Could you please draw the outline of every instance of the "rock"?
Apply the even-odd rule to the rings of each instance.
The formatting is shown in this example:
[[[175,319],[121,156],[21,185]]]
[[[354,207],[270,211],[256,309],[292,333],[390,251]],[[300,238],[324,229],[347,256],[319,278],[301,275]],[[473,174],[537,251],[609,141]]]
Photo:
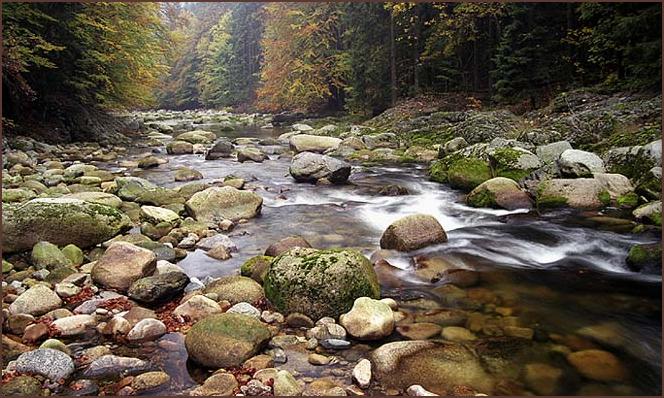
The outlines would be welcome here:
[[[238,162],[252,161],[255,162],[260,163],[268,159],[267,155],[257,148],[247,147],[242,147],[237,150],[237,158]]]
[[[560,369],[544,363],[529,363],[524,368],[524,377],[526,384],[530,390],[540,395],[557,395],[560,390],[560,386],[563,376],[563,371]]]
[[[213,375],[205,380],[204,384],[191,391],[191,395],[196,396],[232,396],[235,390],[239,385],[235,377],[229,373],[219,373]]]
[[[52,349],[45,348],[39,349],[21,354],[16,361],[15,367],[18,372],[22,373],[42,375],[52,381],[57,381],[68,378],[75,370],[75,366],[73,361],[70,356],[60,351]]]
[[[122,199],[128,201],[136,201],[140,195],[147,191],[158,188],[156,185],[144,179],[137,177],[119,177],[115,179],[118,188],[117,195]]]
[[[446,142],[441,148],[440,154],[444,155],[448,155],[466,147],[470,144],[462,137],[456,137]]]
[[[618,359],[612,354],[606,351],[592,349],[587,350],[577,351],[567,355],[567,359],[570,364],[575,367],[578,372],[585,377],[592,380],[604,382],[616,382],[625,381],[627,374],[627,370]]]
[[[293,248],[302,247],[306,248],[310,248],[312,246],[303,237],[299,236],[291,236],[282,239],[270,245],[265,251],[265,256],[275,257]]]
[[[143,169],[150,168],[154,168],[159,166],[161,162],[159,158],[155,156],[151,155],[143,158],[139,160],[138,165],[138,167]]]
[[[23,202],[28,200],[33,199],[37,196],[34,191],[28,189],[10,188],[6,188],[2,190],[2,203],[10,203]]]
[[[254,193],[245,191],[241,191],[231,187],[212,187],[203,191],[195,193],[185,204],[187,210],[192,217],[199,221],[215,225],[226,219],[233,221],[252,218],[260,214],[263,200],[260,196]]]
[[[437,161],[432,162],[429,168],[429,178],[434,181],[442,183],[449,183],[451,187],[459,189],[468,192],[492,177],[488,162],[486,160],[475,157],[463,157],[457,154],[453,154]]]
[[[285,320],[286,324],[290,327],[295,328],[305,328],[309,329],[314,327],[314,322],[309,317],[305,315],[300,313],[295,312],[288,315]]]
[[[46,349],[44,348],[54,349],[62,352],[70,356],[71,356],[71,352],[69,348],[61,341],[56,339],[47,339],[38,347],[41,349]]]
[[[646,223],[646,221],[655,225],[661,225],[661,202],[659,199],[658,201],[650,202],[639,207],[635,209],[632,213],[635,218],[636,219]]]
[[[138,375],[132,380],[131,385],[132,389],[137,392],[141,392],[153,390],[163,386],[170,383],[171,378],[167,373],[160,371],[152,371],[154,372],[149,372]]]
[[[479,360],[471,350],[460,344],[429,341],[405,341],[385,344],[371,353],[372,371],[375,378],[383,387],[405,389],[410,385],[417,384],[434,393],[445,395],[451,386],[464,385],[476,390],[491,393],[493,389],[493,380],[483,369]]]
[[[194,322],[198,321],[210,315],[223,312],[218,303],[202,295],[195,295],[185,302],[176,307],[172,314],[181,316]]]
[[[216,135],[212,132],[205,131],[201,130],[195,130],[189,132],[183,133],[175,137],[175,140],[188,142],[192,144],[207,144],[211,143],[216,139]]]
[[[362,135],[362,140],[368,149],[385,148],[392,148],[394,149],[398,147],[397,136],[393,133],[379,133],[381,134],[369,135]]]
[[[38,284],[22,293],[9,307],[10,314],[29,314],[35,316],[42,315],[61,306],[62,301],[57,294],[46,286]]]
[[[193,145],[188,142],[179,140],[175,140],[170,142],[166,145],[166,149],[168,154],[176,155],[183,154],[193,154]]]
[[[205,159],[208,160],[213,160],[221,158],[226,158],[230,157],[232,152],[234,148],[233,144],[225,138],[223,138],[216,141],[214,145],[206,152]]]
[[[260,321],[248,316],[237,314],[224,314],[211,315],[196,323],[186,335],[185,345],[190,358],[202,366],[214,368],[222,368],[240,365],[256,353],[271,337],[269,330]]]
[[[130,322],[124,318],[120,316],[115,316],[109,321],[108,321],[105,327],[102,331],[103,334],[117,336],[123,336],[127,334],[131,330],[132,326]]]
[[[440,336],[441,332],[441,328],[438,324],[423,322],[401,325],[396,327],[397,332],[401,335],[405,337],[410,340],[425,340],[434,337]]]
[[[271,356],[262,354],[261,355],[257,355],[249,359],[243,363],[242,367],[248,369],[262,370],[263,369],[271,368],[274,366],[274,362]]]
[[[131,221],[126,215],[114,208],[107,206],[75,199],[53,198],[43,198],[31,200],[18,206],[3,206],[2,218],[4,254],[31,249],[38,241],[45,241],[58,245],[74,244],[79,247],[87,247],[95,245],[111,238],[131,226]]]
[[[557,162],[561,154],[567,150],[571,150],[572,148],[571,144],[566,141],[560,141],[536,147],[536,154],[544,164],[553,164]]]
[[[168,223],[174,226],[178,225],[180,221],[179,215],[173,211],[165,208],[152,206],[141,206],[140,215],[141,219],[148,222],[156,225],[162,222]]]
[[[621,175],[615,174],[606,174],[596,173],[593,178],[559,179],[544,180],[540,182],[537,188],[537,204],[539,208],[567,206],[578,208],[599,208],[623,195],[633,191],[631,184],[627,178]]]
[[[442,329],[441,333],[441,337],[445,340],[455,342],[472,341],[478,338],[469,330],[465,328],[457,326],[447,326]]]
[[[213,293],[217,295],[219,301],[226,300],[232,304],[236,304],[241,302],[254,303],[260,300],[265,296],[262,287],[255,281],[249,278],[241,276],[227,276],[214,281],[207,286],[204,290],[205,294]]]
[[[256,319],[261,319],[261,311],[250,304],[245,302],[241,302],[234,305],[227,310],[226,313],[235,313],[245,315],[252,317]]]
[[[73,336],[83,334],[88,327],[94,327],[97,323],[96,318],[91,315],[82,314],[80,315],[75,315],[58,319],[52,322],[52,326],[59,332],[61,336]]]
[[[529,151],[519,147],[503,147],[488,151],[489,164],[495,177],[502,177],[509,178],[516,181],[520,181],[537,169],[541,167],[541,163],[538,157],[533,154]]]
[[[368,388],[370,384],[372,375],[371,370],[372,366],[370,361],[367,359],[362,359],[354,366],[352,373],[352,377],[356,384],[361,388]]]
[[[35,317],[31,315],[24,313],[17,313],[15,314],[11,314],[7,317],[6,322],[6,330],[13,334],[17,335],[21,335],[29,325],[35,322]]]
[[[128,333],[126,338],[130,341],[148,341],[157,339],[166,333],[167,329],[163,322],[156,319],[149,318],[139,321]]]
[[[601,158],[593,153],[579,150],[567,149],[560,156],[558,160],[558,166],[562,174],[566,176],[577,177],[588,177],[593,175],[593,173],[605,173],[604,163]]]
[[[299,153],[302,152],[311,152],[322,153],[328,150],[334,150],[338,148],[342,140],[338,138],[325,136],[320,136],[304,134],[298,134],[290,137],[289,144],[291,149]]]
[[[661,260],[662,256],[661,243],[654,243],[652,244],[637,244],[632,246],[629,251],[627,257],[626,262],[631,269],[638,272],[653,273],[661,273]]]
[[[285,370],[279,370],[276,375],[273,386],[275,396],[297,396],[302,395],[303,389],[298,383],[295,379],[292,374]]]
[[[447,241],[447,236],[441,225],[433,216],[419,214],[404,217],[392,223],[383,234],[380,241],[381,248],[386,249],[393,249],[401,251],[410,251],[434,244],[443,243]]]
[[[72,265],[68,258],[64,255],[58,247],[48,242],[42,241],[34,245],[32,250],[31,257],[32,264],[38,269],[45,269],[52,270],[56,268]]]
[[[96,379],[104,379],[140,373],[149,370],[151,366],[149,362],[137,358],[127,357],[122,357],[114,355],[105,355],[94,360],[84,372],[82,376],[85,378]]]
[[[268,270],[273,259],[273,257],[265,256],[254,256],[248,260],[241,266],[240,271],[242,276],[246,276],[251,278],[257,282],[263,284],[265,276]]]
[[[408,396],[438,396],[438,394],[433,393],[427,390],[423,387],[420,385],[412,385],[407,388],[406,392]],[[475,395],[479,395],[481,394],[477,394]]]
[[[326,179],[332,183],[337,184],[345,183],[350,175],[351,169],[351,165],[341,160],[336,159],[329,156],[317,154],[310,152],[302,152],[293,157],[289,171],[295,180],[301,182],[315,182],[321,179]]]
[[[31,376],[25,376],[21,375],[10,379],[7,383],[0,385],[0,396],[42,396],[42,385],[40,381]]]
[[[377,340],[389,336],[394,329],[394,319],[392,310],[386,303],[366,297],[361,297],[356,299],[351,309],[348,313],[340,315],[339,322],[345,328],[350,335],[360,340]]]
[[[528,195],[520,189],[519,185],[512,179],[501,177],[496,177],[482,183],[470,192],[466,198],[466,202],[473,207],[482,207],[503,208],[508,210],[512,210],[522,208],[528,209],[532,208],[532,204]]]
[[[230,259],[232,257],[229,250],[226,246],[220,244],[216,246],[211,249],[206,253],[209,257],[222,261]]]
[[[341,250],[317,250],[309,248],[295,248],[281,255],[274,260],[265,278],[264,288],[266,296],[275,307],[283,314],[298,312],[315,319],[325,316],[337,316],[350,310],[356,298],[361,297],[379,298],[380,290],[376,274],[370,262],[359,252],[347,249]]]
[[[203,179],[203,175],[197,170],[186,167],[181,167],[175,172],[174,179],[179,182],[184,181],[191,181]]]
[[[84,254],[82,250],[75,245],[70,244],[61,249],[62,253],[69,261],[71,265],[76,267],[82,265],[85,260]]]
[[[130,243],[121,242],[117,242],[110,245],[100,259],[97,261],[92,269],[91,276],[94,282],[106,288],[113,289],[124,292],[136,281],[144,277],[153,274],[156,268],[156,256],[154,252],[139,247]]]
[[[221,234],[217,234],[210,237],[204,238],[199,241],[196,245],[196,247],[202,250],[210,250],[217,246],[222,245],[227,248],[231,252],[237,252],[238,250],[236,245],[227,235]]]
[[[331,358],[327,356],[319,354],[313,353],[309,355],[307,359],[310,364],[320,366],[328,365],[331,361]]]
[[[133,283],[128,290],[128,296],[133,299],[140,302],[151,304],[162,302],[170,299],[182,293],[189,282],[189,277],[185,274],[181,272],[171,272],[160,275],[146,277],[138,280]]]

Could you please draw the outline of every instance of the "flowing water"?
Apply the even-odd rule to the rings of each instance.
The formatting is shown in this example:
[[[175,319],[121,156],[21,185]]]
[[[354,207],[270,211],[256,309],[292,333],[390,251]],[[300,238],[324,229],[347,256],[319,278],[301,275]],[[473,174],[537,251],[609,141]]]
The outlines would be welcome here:
[[[584,343],[606,349],[618,356],[630,374],[624,383],[603,384],[566,376],[559,391],[566,394],[640,394],[657,395],[661,393],[661,276],[635,273],[626,268],[625,261],[630,246],[636,243],[651,243],[661,240],[658,234],[630,234],[589,227],[582,220],[591,214],[562,210],[543,213],[469,208],[463,204],[463,193],[427,180],[425,166],[411,165],[354,166],[349,183],[341,186],[321,186],[297,183],[288,175],[290,157],[277,155],[283,148],[276,146],[260,146],[268,153],[274,153],[263,163],[240,163],[233,159],[204,160],[203,155],[168,156],[169,162],[155,169],[141,171],[135,174],[163,186],[176,187],[183,184],[173,181],[174,170],[182,166],[194,168],[203,174],[207,183],[232,175],[247,180],[245,188],[253,190],[264,198],[262,215],[237,226],[229,234],[240,250],[229,261],[216,261],[197,249],[178,264],[192,277],[200,279],[235,274],[246,259],[262,253],[270,243],[290,235],[302,235],[316,248],[355,247],[369,257],[378,254],[391,265],[378,270],[385,294],[418,311],[452,305],[439,288],[447,283],[444,278],[434,283],[418,278],[414,270],[414,258],[439,259],[463,269],[478,271],[481,280],[474,291],[488,291],[500,297],[499,305],[510,306],[522,326],[534,327],[537,335],[541,332],[558,335],[561,341],[566,341],[581,327],[604,324],[610,331],[609,337]],[[430,214],[437,218],[448,234],[448,242],[408,253],[378,251],[381,233],[395,220],[414,213]],[[176,382],[184,389],[200,381],[196,369],[186,362],[186,352],[178,335],[169,334],[151,348],[162,354],[151,356],[174,375]],[[519,363],[542,362],[570,368],[564,361],[535,349],[512,360]],[[298,353],[290,353],[287,367],[305,375],[318,376],[321,372],[306,363]],[[231,137],[276,138],[282,131],[250,129],[220,134]],[[378,191],[390,183],[406,187],[411,194],[402,196],[381,196]],[[140,149],[134,149],[134,158],[139,156]],[[344,382],[351,383],[348,374]]]

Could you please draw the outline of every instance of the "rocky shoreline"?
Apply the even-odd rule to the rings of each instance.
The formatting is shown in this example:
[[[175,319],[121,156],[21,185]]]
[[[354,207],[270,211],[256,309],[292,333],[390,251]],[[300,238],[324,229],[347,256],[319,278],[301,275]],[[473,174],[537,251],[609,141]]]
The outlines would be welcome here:
[[[197,169],[182,166],[172,174],[178,188],[163,187],[134,174],[154,169],[180,155],[198,155],[212,162],[221,159],[257,165],[274,158],[292,158],[286,171],[295,182],[327,187],[347,184],[356,165],[426,163],[430,179],[461,190],[467,207],[522,210],[537,214],[563,207],[598,213],[596,223],[633,234],[661,234],[661,139],[661,126],[653,126],[653,115],[661,111],[661,99],[594,97],[578,95],[566,97],[564,112],[558,99],[549,109],[519,118],[505,111],[432,112],[404,115],[390,111],[360,126],[319,120],[296,123],[275,138],[225,137],[230,132],[248,127],[272,131],[271,115],[236,115],[221,111],[149,112],[131,114],[140,136],[128,146],[87,143],[48,145],[23,137],[12,137],[3,157],[3,349],[6,359],[0,390],[1,395],[132,395],[174,391],[190,395],[459,395],[596,393],[613,395],[640,394],[617,338],[620,325],[608,321],[566,333],[540,328],[512,293],[485,288],[482,273],[424,256],[415,257],[415,275],[430,286],[437,299],[387,297],[382,293],[399,274],[387,259],[390,252],[410,252],[448,242],[445,226],[428,214],[407,215],[386,228],[370,260],[355,248],[315,248],[302,236],[284,236],[247,261],[233,275],[199,281],[177,264],[197,249],[221,263],[243,251],[230,235],[261,216],[264,199],[247,180],[233,175],[208,183]],[[636,272],[661,274],[661,244],[636,244],[630,250],[625,265]],[[201,375],[195,383],[184,382],[150,354],[156,351],[182,358]],[[396,185],[382,188],[381,196],[408,194],[406,187]],[[619,130],[628,124],[638,138],[627,145]],[[635,309],[651,316],[651,308]]]

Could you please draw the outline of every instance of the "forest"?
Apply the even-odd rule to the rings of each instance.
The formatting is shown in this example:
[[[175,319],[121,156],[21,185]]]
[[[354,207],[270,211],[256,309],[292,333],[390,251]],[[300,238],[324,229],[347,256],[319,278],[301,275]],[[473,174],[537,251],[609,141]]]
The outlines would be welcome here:
[[[4,123],[19,123],[18,115],[42,119],[46,113],[61,112],[61,118],[71,118],[83,108],[134,109],[153,107],[172,109],[218,108],[229,107],[267,111],[338,112],[374,116],[402,99],[424,94],[461,93],[489,103],[517,105],[524,110],[540,107],[557,93],[573,87],[591,87],[604,91],[657,89],[661,81],[661,5],[657,3],[230,3],[148,3],[44,4],[11,3],[3,5],[3,67]]]

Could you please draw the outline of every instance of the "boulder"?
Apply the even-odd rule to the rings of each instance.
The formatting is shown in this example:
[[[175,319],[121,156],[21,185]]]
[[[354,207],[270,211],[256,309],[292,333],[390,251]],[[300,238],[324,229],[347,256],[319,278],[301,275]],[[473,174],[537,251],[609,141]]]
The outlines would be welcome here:
[[[618,174],[612,174],[596,173],[593,178],[559,179],[544,180],[539,183],[537,189],[537,197],[536,199],[538,207],[555,207],[566,206],[578,208],[599,208],[609,204],[613,201],[617,200],[620,196],[625,195],[633,191],[633,187],[626,177]]]
[[[258,352],[271,336],[269,329],[259,321],[249,316],[238,314],[224,314],[211,315],[194,324],[186,336],[185,345],[190,359],[202,366],[217,369],[238,366]]]
[[[226,276],[212,282],[205,288],[204,293],[216,293],[219,301],[226,300],[233,304],[241,302],[254,303],[264,298],[263,288],[257,282],[250,278],[235,275],[233,276]]]
[[[275,257],[293,248],[300,247],[310,248],[312,246],[303,237],[299,236],[289,236],[278,241],[270,245],[265,251],[265,256]]]
[[[180,141],[184,141],[193,144],[209,144],[213,142],[217,138],[215,133],[201,130],[195,130],[189,132],[183,133],[175,137],[175,140]]]
[[[394,317],[391,308],[386,304],[378,300],[366,297],[361,297],[356,299],[350,311],[340,316],[339,322],[346,330],[350,335],[360,340],[377,340],[389,336],[394,329]]]
[[[176,307],[172,314],[181,316],[195,322],[200,320],[210,315],[223,312],[220,306],[217,302],[205,296],[201,295],[195,295],[183,303]]]
[[[433,216],[420,214],[416,214],[401,218],[390,225],[383,234],[380,241],[381,248],[386,249],[393,249],[401,251],[412,251],[427,246],[447,242],[447,236],[444,230],[440,224]]]
[[[160,371],[153,371],[140,374],[134,378],[131,384],[131,388],[135,391],[139,392],[150,391],[161,387],[169,383],[171,379],[167,373]]]
[[[273,261],[265,278],[264,286],[266,298],[283,314],[298,312],[315,319],[327,316],[335,317],[351,309],[356,298],[361,297],[379,298],[380,292],[377,276],[371,264],[361,253],[349,249],[317,250],[309,248],[294,248],[282,254]]]
[[[315,182],[324,178],[335,184],[340,184],[346,182],[351,172],[351,165],[346,162],[324,155],[317,154],[310,152],[302,152],[293,157],[289,171],[295,180],[301,182]]]
[[[470,192],[466,198],[467,204],[473,207],[482,207],[501,208],[511,210],[522,208],[528,209],[532,208],[532,203],[527,193],[521,190],[518,184],[512,179],[501,177],[496,177],[484,182]]]
[[[122,199],[128,201],[136,201],[140,195],[146,191],[157,188],[157,186],[149,181],[138,177],[119,177],[115,179],[118,188],[117,195]]]
[[[297,396],[302,395],[303,389],[301,385],[297,381],[291,373],[285,370],[278,370],[274,379],[273,387],[275,396]]]
[[[163,222],[168,223],[174,226],[180,223],[180,218],[178,214],[171,210],[162,207],[150,206],[141,206],[140,212],[140,216],[142,220],[146,221],[155,225]]]
[[[161,163],[160,159],[154,155],[150,155],[143,158],[139,160],[138,165],[138,167],[143,169],[152,168],[158,167]]]
[[[266,275],[272,261],[273,261],[273,257],[267,256],[255,256],[244,262],[240,269],[241,275],[252,278],[252,279],[261,284],[263,284],[265,276]]]
[[[593,153],[579,150],[569,149],[562,152],[558,161],[558,166],[561,172],[564,176],[577,177],[588,177],[593,175],[593,173],[605,173],[604,162],[600,157]]]
[[[373,351],[370,358],[374,377],[385,387],[403,389],[415,384],[423,386],[425,389],[441,395],[446,395],[455,386],[466,386],[485,394],[492,394],[494,382],[492,378],[483,368],[479,359],[472,350],[463,345],[451,343],[415,340],[389,343],[382,346]]]
[[[175,173],[174,177],[175,181],[182,182],[198,180],[203,179],[203,175],[198,171],[194,169],[186,167],[180,167]]]
[[[489,167],[488,161],[475,157],[462,157],[456,153],[436,161],[432,162],[429,168],[429,178],[434,181],[442,183],[449,183],[451,187],[463,190],[469,192],[483,182],[491,178],[491,171]]]
[[[267,155],[257,148],[249,147],[242,147],[237,150],[237,160],[240,162],[251,161],[255,162],[260,163],[268,159]]]
[[[61,306],[62,302],[59,296],[54,291],[43,285],[37,284],[24,292],[8,307],[11,314],[29,314],[35,316],[42,315]]]
[[[52,381],[66,380],[75,370],[74,362],[70,356],[60,351],[46,348],[39,349],[21,354],[16,361],[15,368],[20,373],[41,375]]]
[[[205,157],[206,160],[213,160],[221,158],[226,158],[230,157],[234,147],[232,143],[226,139],[223,138],[216,141],[214,145],[206,152]]]
[[[192,154],[194,150],[193,149],[193,144],[185,141],[175,140],[170,142],[166,145],[166,149],[168,154],[176,155],[183,154]]]
[[[606,351],[594,349],[577,351],[567,355],[567,359],[570,364],[575,367],[580,374],[589,379],[602,382],[620,382],[625,380],[628,374],[627,370],[619,360],[619,359],[612,354]]]
[[[162,302],[177,296],[182,293],[189,282],[189,277],[185,274],[181,272],[169,272],[164,274],[142,278],[134,282],[127,291],[129,297],[137,301],[150,304]]]
[[[254,193],[240,190],[227,186],[225,187],[212,187],[196,193],[185,203],[187,211],[198,221],[216,225],[221,221],[227,219],[233,221],[244,219],[252,218],[260,214],[263,201],[262,197]]]
[[[3,206],[2,218],[4,254],[31,249],[38,241],[47,241],[59,246],[73,244],[79,247],[89,247],[110,239],[131,226],[131,221],[125,214],[112,207],[70,198],[44,198],[32,200],[17,206]]]
[[[52,270],[56,268],[65,267],[71,265],[71,262],[57,246],[45,241],[42,241],[35,244],[32,248],[31,259],[32,264],[38,269],[45,269]]]
[[[650,244],[636,244],[631,247],[628,253],[626,261],[630,269],[639,272],[658,274],[661,274],[661,267],[662,265],[661,260],[662,256],[661,243],[654,243]]]
[[[561,154],[567,150],[571,150],[572,148],[571,144],[567,141],[560,141],[536,147],[536,154],[539,158],[544,164],[555,164],[559,159]]]
[[[136,281],[146,276],[153,274],[156,268],[156,255],[151,251],[126,242],[118,242],[111,244],[92,269],[91,275],[94,282],[106,288],[113,289],[124,292]]]
[[[230,373],[225,373],[223,372],[214,374],[205,380],[201,386],[197,387],[191,391],[191,395],[196,396],[232,396],[234,392],[239,386],[239,385],[234,375]]]
[[[648,222],[652,224],[659,225],[661,226],[661,212],[662,204],[660,200],[656,201],[650,202],[639,207],[635,209],[632,213],[635,218],[636,219],[642,222]]]
[[[338,138],[325,136],[320,136],[305,134],[299,134],[291,137],[289,141],[290,148],[298,153],[303,152],[311,152],[322,153],[328,150],[334,150],[338,148],[342,140]]]

